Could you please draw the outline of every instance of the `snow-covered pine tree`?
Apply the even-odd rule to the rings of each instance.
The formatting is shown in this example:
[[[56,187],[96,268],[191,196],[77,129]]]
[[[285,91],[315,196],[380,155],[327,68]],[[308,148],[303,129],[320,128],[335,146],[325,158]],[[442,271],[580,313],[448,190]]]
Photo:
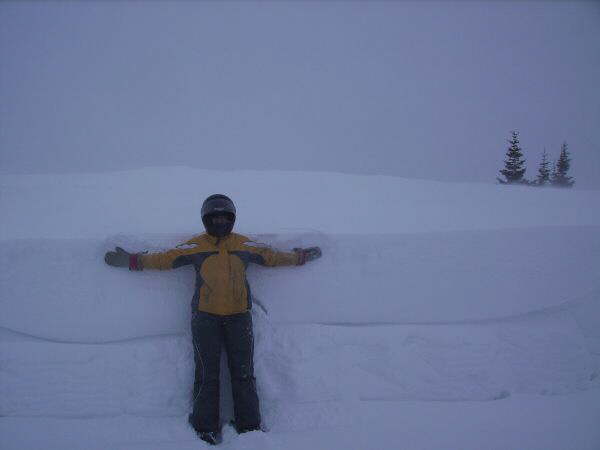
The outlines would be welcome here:
[[[497,178],[498,181],[503,184],[528,184],[527,180],[523,178],[526,170],[525,163],[521,147],[519,145],[519,135],[517,131],[513,131],[511,139],[507,141],[510,145],[506,153],[505,166],[500,172],[506,179]]]
[[[551,175],[550,184],[553,186],[557,186],[558,188],[557,178],[558,180],[558,161],[555,160],[553,164],[553,167]]]
[[[561,145],[561,152],[558,160],[555,165],[551,180],[551,185],[558,187],[572,187],[575,182],[572,177],[568,176],[567,174],[570,168],[570,160],[568,148],[566,141]]]
[[[538,170],[538,174],[536,179],[534,183],[537,186],[542,186],[546,185],[550,183],[550,179],[551,171],[549,167],[550,163],[547,158],[547,153],[545,148],[542,154],[542,159],[539,166]]]

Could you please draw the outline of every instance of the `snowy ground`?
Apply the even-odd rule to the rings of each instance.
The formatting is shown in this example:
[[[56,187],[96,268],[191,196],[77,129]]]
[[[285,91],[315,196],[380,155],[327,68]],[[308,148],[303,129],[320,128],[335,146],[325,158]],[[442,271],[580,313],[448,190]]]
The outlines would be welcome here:
[[[105,266],[102,253],[117,244],[136,251],[168,248],[202,231],[198,226],[201,200],[215,191],[230,194],[238,204],[238,231],[283,248],[314,244],[323,247],[323,259],[301,268],[254,268],[248,273],[255,297],[268,310],[254,308],[256,339],[255,361],[264,421],[270,432],[239,436],[225,426],[223,448],[240,449],[393,449],[600,449],[600,252],[600,197],[597,191],[563,191],[476,184],[451,184],[391,178],[309,173],[214,172],[174,168],[91,175],[0,176],[1,239],[0,276],[0,448],[5,449],[171,449],[202,448],[186,424],[193,369],[188,327],[194,274],[189,270],[134,273]],[[223,419],[231,417],[230,391],[223,382]]]

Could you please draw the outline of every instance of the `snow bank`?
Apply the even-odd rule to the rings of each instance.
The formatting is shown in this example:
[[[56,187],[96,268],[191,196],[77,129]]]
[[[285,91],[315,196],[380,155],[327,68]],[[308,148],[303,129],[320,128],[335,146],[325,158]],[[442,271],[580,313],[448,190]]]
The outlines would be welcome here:
[[[475,183],[446,183],[381,176],[348,175],[335,173],[234,171],[224,172],[200,170],[180,167],[166,167],[101,174],[54,175],[0,175],[0,209],[6,212],[0,224],[0,240],[19,238],[103,238],[121,233],[135,235],[154,233],[195,234],[201,229],[200,208],[205,197],[216,192],[228,194],[233,198],[238,209],[237,230],[247,233],[281,233],[316,231],[331,234],[391,234],[409,232],[500,229],[539,226],[600,225],[600,196],[597,191],[543,189]]]
[[[473,321],[517,315],[564,303],[587,293],[600,284],[600,227],[570,227],[493,231],[448,232],[365,236],[313,234],[279,235],[256,235],[256,239],[287,250],[297,246],[321,245],[324,255],[322,259],[302,267],[270,268],[251,266],[248,274],[254,297],[268,310],[272,321],[279,323],[417,324]],[[195,273],[190,267],[164,272],[154,271],[132,272],[107,266],[103,260],[104,252],[118,244],[131,251],[168,249],[191,236],[120,236],[103,239],[24,239],[4,241],[0,256],[1,326],[49,339],[87,343],[109,342],[138,337],[184,332],[188,327]]]
[[[175,167],[105,174],[0,176],[0,244],[0,405],[2,448],[39,448],[42,435],[44,448],[195,448],[200,444],[185,423],[192,388],[193,364],[189,333],[189,306],[193,291],[193,272],[189,267],[167,272],[132,272],[105,266],[102,254],[118,244],[132,251],[167,249],[200,232],[199,210],[203,198],[217,191],[232,195],[238,207],[237,230],[281,249],[312,245],[322,246],[324,258],[302,267],[271,268],[251,267],[248,275],[255,297],[265,309],[255,306],[256,370],[264,420],[272,433],[237,436],[226,426],[224,448],[412,448],[595,449],[600,442],[597,430],[600,377],[600,198],[595,191],[539,189],[478,184],[449,184],[392,178],[319,173],[212,172]],[[223,420],[231,417],[231,401],[224,369]],[[93,431],[111,426],[111,433]]]

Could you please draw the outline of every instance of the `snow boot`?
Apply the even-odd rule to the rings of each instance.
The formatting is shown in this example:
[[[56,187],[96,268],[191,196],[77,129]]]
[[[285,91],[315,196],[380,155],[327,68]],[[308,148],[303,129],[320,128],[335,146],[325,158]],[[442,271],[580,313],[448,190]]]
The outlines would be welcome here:
[[[197,429],[191,414],[188,417],[188,422],[194,430],[200,439],[212,445],[218,445],[222,440],[222,436],[221,431],[201,431]]]
[[[235,429],[238,434],[242,434],[247,432],[256,431],[266,432],[267,431],[260,426],[242,427],[238,427],[235,422],[234,420],[230,420],[230,425]]]
[[[220,432],[197,432],[199,438],[208,443],[211,445],[217,445],[221,443],[222,441],[222,437]]]

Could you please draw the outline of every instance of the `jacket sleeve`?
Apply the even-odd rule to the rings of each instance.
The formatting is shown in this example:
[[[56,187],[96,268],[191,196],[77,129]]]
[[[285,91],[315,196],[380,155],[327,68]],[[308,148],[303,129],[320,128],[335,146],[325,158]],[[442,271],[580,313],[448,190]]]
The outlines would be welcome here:
[[[254,245],[247,245],[247,247],[252,256],[251,261],[252,262],[265,266],[273,267],[278,266],[283,266],[300,265],[300,257],[298,253],[294,251],[292,252],[285,252],[276,250],[263,244],[256,244]]]
[[[141,266],[139,270],[149,269],[162,270],[168,270],[191,264],[192,260],[189,249],[182,249],[176,248],[163,252],[138,255],[138,261],[140,266]]]

